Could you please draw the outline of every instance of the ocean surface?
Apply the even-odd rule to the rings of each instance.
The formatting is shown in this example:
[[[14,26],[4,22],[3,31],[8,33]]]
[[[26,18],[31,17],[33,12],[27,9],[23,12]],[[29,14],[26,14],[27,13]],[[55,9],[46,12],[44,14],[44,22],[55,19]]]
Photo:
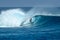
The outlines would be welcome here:
[[[60,16],[41,16],[41,19],[40,17],[39,19],[40,16],[37,16],[38,20],[37,18],[34,22],[33,20],[33,25],[30,26],[32,27],[26,28],[26,26],[25,26],[21,28],[18,27],[17,29],[17,27],[13,28],[0,28],[0,40],[60,40]],[[32,19],[29,21],[32,22]]]
[[[17,7],[16,9],[15,7],[0,7],[0,40],[60,40],[60,7]],[[22,20],[20,20],[21,17],[24,20],[23,17],[25,17],[26,16],[26,20],[22,22]],[[19,23],[22,22],[21,25],[19,24],[18,25],[20,25],[19,27],[16,27],[17,26],[17,23]],[[3,26],[7,25],[6,27],[1,27],[1,24]],[[19,21],[14,19],[14,18],[19,19]],[[14,27],[8,27],[8,26],[14,26]],[[4,19],[4,20],[1,20],[1,19]],[[18,22],[16,23],[16,21]],[[21,16],[21,15],[23,15]],[[26,15],[24,16],[24,15]],[[13,16],[15,16],[13,17]],[[27,18],[29,18],[27,19]],[[14,20],[12,21],[12,20]],[[17,18],[16,17],[17,17]],[[6,18],[6,19],[5,19]],[[28,19],[29,19],[29,20]]]

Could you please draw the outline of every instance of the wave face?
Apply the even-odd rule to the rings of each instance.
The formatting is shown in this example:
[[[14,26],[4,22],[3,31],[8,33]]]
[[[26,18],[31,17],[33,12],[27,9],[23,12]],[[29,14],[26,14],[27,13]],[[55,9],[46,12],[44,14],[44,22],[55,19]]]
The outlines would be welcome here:
[[[41,15],[36,15],[34,16],[28,20],[28,23],[27,20],[25,22],[23,22],[22,26],[25,26],[26,25],[26,26],[33,26],[38,24],[41,25],[42,23],[46,21],[46,17],[48,21],[48,17],[42,16]],[[26,24],[25,22],[27,22]],[[24,24],[25,23],[25,25]],[[30,24],[30,25],[29,25]]]
[[[46,8],[42,8],[43,10],[42,12],[40,12],[40,8],[33,8],[32,10],[29,10],[29,12],[26,13],[28,15],[26,16],[26,20],[25,19],[23,19],[24,21],[21,24],[20,26],[23,26],[21,28],[19,27],[17,28],[17,27],[14,27],[14,28],[0,28],[0,39],[3,40],[3,39],[5,40],[6,39],[6,40],[60,40],[60,16],[59,15],[60,13],[59,12],[60,12],[60,9],[59,8],[58,9],[57,8],[47,8],[47,9]],[[44,15],[41,15],[42,13],[43,12]],[[50,15],[49,12],[52,14]],[[47,11],[49,11],[48,14]],[[44,13],[47,13],[46,15]],[[34,13],[36,13],[35,15]],[[57,15],[57,13],[59,14]],[[54,11],[54,10],[56,10]],[[31,13],[29,14],[29,13]],[[45,9],[46,9],[46,10]],[[52,9],[53,9],[53,10]],[[44,10],[45,10],[45,11]],[[35,12],[34,12],[35,11]],[[46,11],[46,12],[45,11]],[[55,13],[56,12],[56,13]],[[55,13],[55,14],[54,13]],[[49,15],[48,15],[49,14]],[[29,16],[30,15],[30,16]]]

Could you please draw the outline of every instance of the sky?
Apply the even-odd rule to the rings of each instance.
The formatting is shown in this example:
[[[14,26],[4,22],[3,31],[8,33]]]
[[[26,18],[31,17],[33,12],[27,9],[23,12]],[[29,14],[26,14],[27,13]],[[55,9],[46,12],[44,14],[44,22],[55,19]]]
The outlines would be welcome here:
[[[60,7],[60,0],[0,0],[0,7],[28,7],[41,6],[49,6]]]

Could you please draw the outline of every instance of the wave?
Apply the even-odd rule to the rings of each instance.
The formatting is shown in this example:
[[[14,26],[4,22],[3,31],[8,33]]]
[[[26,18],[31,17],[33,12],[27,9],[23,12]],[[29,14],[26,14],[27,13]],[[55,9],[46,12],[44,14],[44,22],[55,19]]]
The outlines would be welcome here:
[[[43,15],[35,15],[35,16],[33,16],[32,18],[29,19],[29,21],[27,20],[22,23],[23,26],[38,26],[39,25],[41,26],[41,25],[57,25],[57,24],[59,25],[60,24],[60,16],[43,16]],[[28,21],[28,22],[27,21]],[[27,22],[27,23],[26,22]]]

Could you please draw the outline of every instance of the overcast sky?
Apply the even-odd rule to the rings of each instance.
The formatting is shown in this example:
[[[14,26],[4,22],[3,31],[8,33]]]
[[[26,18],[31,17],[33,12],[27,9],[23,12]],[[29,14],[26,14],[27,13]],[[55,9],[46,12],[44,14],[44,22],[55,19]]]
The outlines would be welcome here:
[[[0,7],[32,7],[37,5],[42,6],[42,5],[45,6],[50,6],[59,7],[60,5],[60,0],[0,0]]]

